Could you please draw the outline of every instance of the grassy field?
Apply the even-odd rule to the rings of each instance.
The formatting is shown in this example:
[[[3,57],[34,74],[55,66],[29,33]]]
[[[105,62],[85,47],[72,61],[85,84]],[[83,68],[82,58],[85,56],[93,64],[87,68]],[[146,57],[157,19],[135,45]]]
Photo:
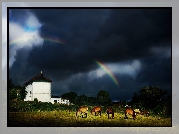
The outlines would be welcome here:
[[[158,117],[148,116],[150,117],[145,117],[141,115],[137,115],[137,119],[135,121],[130,115],[128,119],[124,119],[124,114],[119,113],[115,113],[114,118],[115,119],[108,119],[107,115],[104,113],[102,113],[102,116],[93,116],[89,111],[87,118],[83,117],[78,117],[76,120],[76,113],[74,112],[60,111],[41,112],[43,111],[39,112],[10,112],[9,115],[8,126],[11,127],[116,127],[131,126],[129,127],[136,126],[150,127],[157,126],[162,126],[171,127],[171,118],[165,118],[165,119]]]

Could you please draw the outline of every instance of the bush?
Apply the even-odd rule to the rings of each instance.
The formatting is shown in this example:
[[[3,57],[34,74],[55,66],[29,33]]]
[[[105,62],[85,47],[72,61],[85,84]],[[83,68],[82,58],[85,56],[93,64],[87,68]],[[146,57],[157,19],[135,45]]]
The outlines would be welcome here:
[[[13,100],[9,101],[9,112],[25,112],[40,111],[49,111],[58,110],[56,111],[63,110],[75,111],[77,110],[79,106],[77,105],[71,105],[67,106],[69,105],[59,104],[53,104],[50,102],[51,103],[45,102],[38,102],[38,100],[32,101],[26,101],[16,100]]]

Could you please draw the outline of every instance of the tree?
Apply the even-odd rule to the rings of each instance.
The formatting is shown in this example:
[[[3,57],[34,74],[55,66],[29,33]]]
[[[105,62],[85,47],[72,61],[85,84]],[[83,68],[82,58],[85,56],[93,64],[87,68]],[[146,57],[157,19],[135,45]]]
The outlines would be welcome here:
[[[24,100],[25,96],[26,98],[27,90],[26,92],[24,85],[22,88],[19,84],[18,86],[14,86],[11,90],[10,88],[9,95],[9,99],[11,100],[16,99],[20,100]]]
[[[94,97],[88,97],[88,104],[91,105],[96,105],[97,101],[98,100]]]
[[[140,107],[143,107],[147,109],[154,109],[155,107],[155,106],[163,104],[161,102],[163,101],[161,101],[164,97],[165,99],[166,93],[167,95],[167,90],[163,90],[157,87],[147,86],[142,88],[141,88],[138,96],[137,93],[134,93],[133,100],[132,98],[132,103],[133,105],[137,105],[139,106],[140,104]]]
[[[111,103],[111,101],[109,97],[109,93],[107,91],[103,90],[101,90],[97,95],[97,101],[99,105],[104,105],[104,106],[112,104]]]
[[[69,93],[65,93],[60,96],[63,98],[65,98],[69,100],[71,104],[72,103],[76,103],[77,95],[77,93],[73,92],[67,92]]]
[[[77,97],[77,101],[76,101],[78,105],[87,105],[88,101],[88,97],[85,95],[83,94]]]
[[[13,89],[14,85],[11,78],[9,78],[9,90]]]
[[[27,91],[25,90],[25,86],[21,87],[20,85],[16,86],[14,86],[14,85],[11,78],[9,78],[9,100],[17,99],[20,100],[24,100],[25,96],[26,98]]]
[[[25,86],[24,86],[20,88],[20,100],[24,100],[27,94],[27,91],[25,90]]]
[[[11,78],[9,78],[9,85],[8,85],[9,87],[8,91],[9,89],[9,100],[12,100],[17,98],[17,92],[15,88]]]
[[[159,89],[161,88],[155,87],[150,86],[148,87],[143,87],[140,91],[141,97],[144,102],[144,107],[148,108],[151,109],[149,108],[154,108],[156,104],[157,105],[159,102],[160,104],[160,100],[167,94],[167,91],[165,90]]]
[[[17,99],[17,92],[15,88],[12,88],[9,92],[9,100]]]

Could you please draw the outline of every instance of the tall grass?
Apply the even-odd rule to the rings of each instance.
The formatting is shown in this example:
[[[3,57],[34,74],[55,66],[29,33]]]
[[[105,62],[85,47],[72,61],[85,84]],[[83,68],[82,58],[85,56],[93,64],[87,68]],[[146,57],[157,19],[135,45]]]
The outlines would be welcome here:
[[[145,117],[141,115],[137,115],[137,119],[133,120],[132,116],[128,116],[130,117],[128,119],[124,119],[124,114],[122,113],[115,113],[114,115],[114,119],[108,119],[107,115],[103,112],[101,116],[95,116],[88,112],[87,118],[78,117],[76,120],[76,113],[75,111],[61,110],[54,110],[52,111],[45,111],[25,112],[10,112],[9,115],[8,126],[19,126],[23,127],[34,126],[40,127],[38,126],[55,127],[61,126],[66,127],[84,127],[82,126],[89,127],[114,127],[133,126],[146,126],[144,127],[151,126],[171,126],[171,118],[164,118],[149,116],[150,117]]]

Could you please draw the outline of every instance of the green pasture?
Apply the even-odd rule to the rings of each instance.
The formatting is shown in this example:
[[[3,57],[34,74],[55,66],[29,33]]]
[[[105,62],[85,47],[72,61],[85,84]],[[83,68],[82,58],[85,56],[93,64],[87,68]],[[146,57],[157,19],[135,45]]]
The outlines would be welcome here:
[[[171,118],[166,118],[156,117],[151,115],[148,117],[146,117],[142,115],[137,115],[137,119],[133,120],[132,116],[127,116],[129,117],[128,119],[124,119],[124,113],[122,113],[116,112],[114,115],[114,119],[108,119],[108,118],[107,114],[103,112],[101,116],[96,116],[92,115],[89,111],[87,117],[80,117],[76,118],[76,112],[67,110],[54,110],[52,111],[44,111],[24,112],[9,112],[9,115],[8,126],[17,127],[15,126],[24,127],[112,127],[139,126],[149,127],[158,126],[171,126]]]

